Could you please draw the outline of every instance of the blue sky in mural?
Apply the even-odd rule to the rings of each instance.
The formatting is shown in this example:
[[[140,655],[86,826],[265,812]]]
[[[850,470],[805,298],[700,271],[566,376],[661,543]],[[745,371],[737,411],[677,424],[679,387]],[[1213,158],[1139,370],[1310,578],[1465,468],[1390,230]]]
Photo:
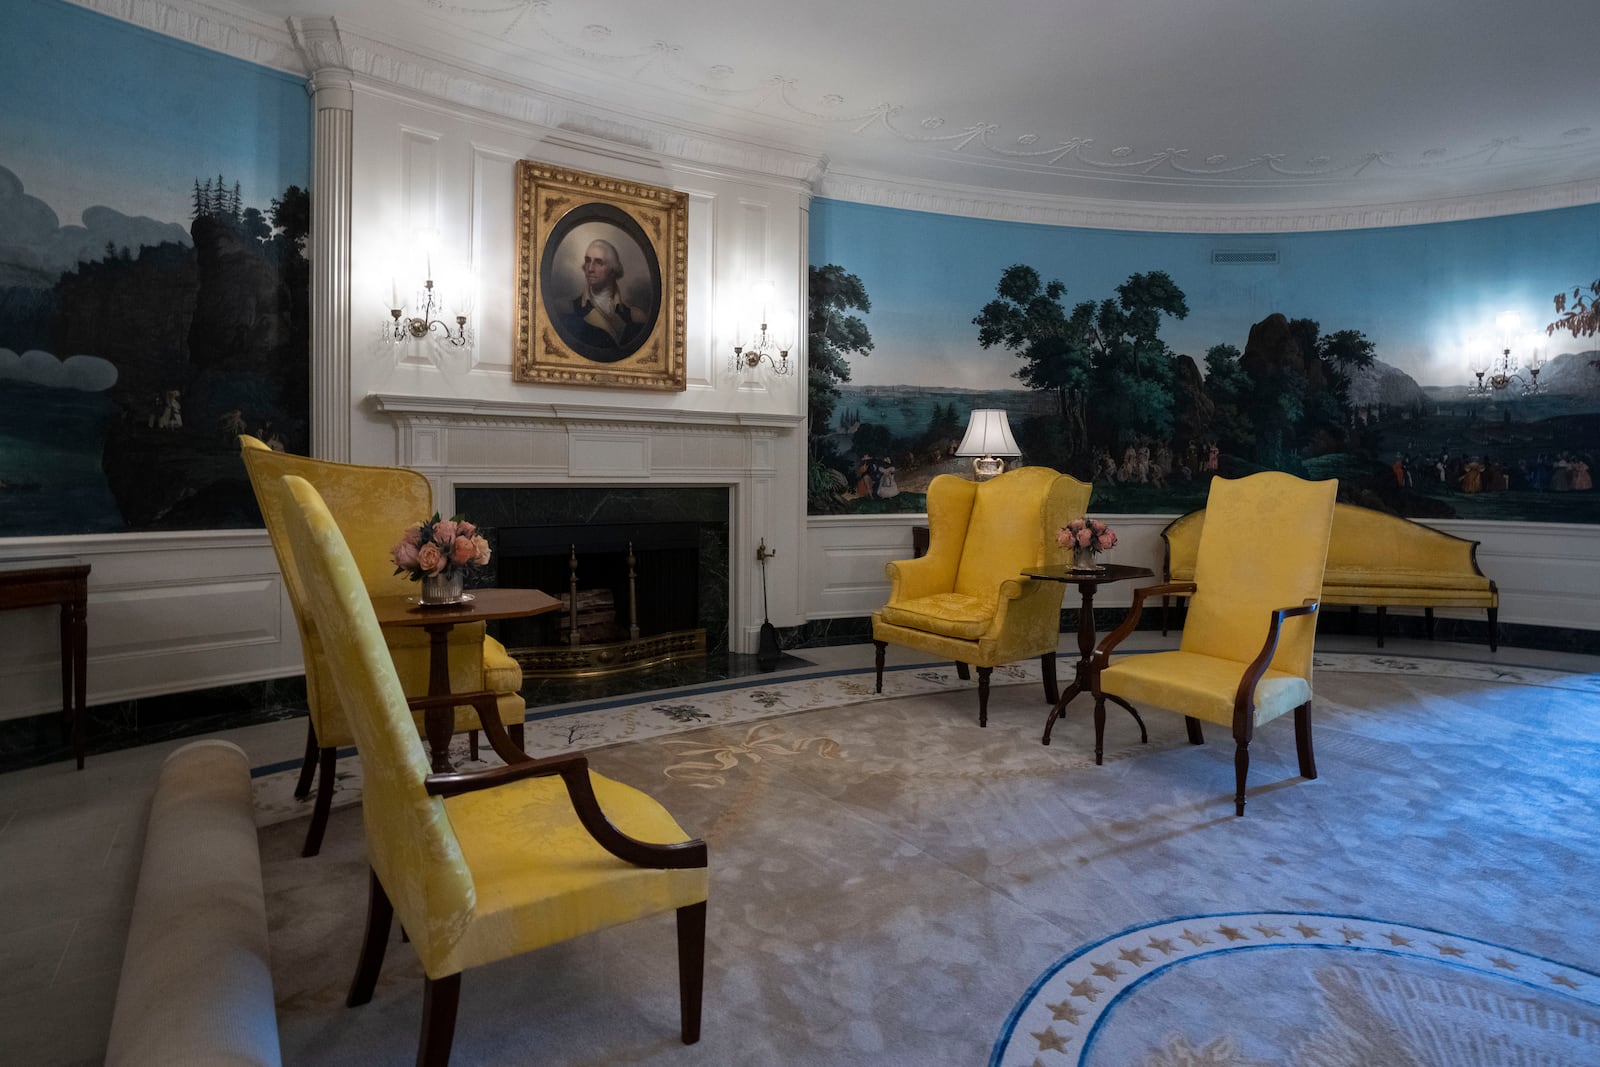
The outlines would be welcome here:
[[[1313,233],[1227,235],[1095,230],[965,218],[819,199],[811,210],[810,263],[837,263],[861,278],[874,305],[865,318],[877,346],[871,356],[852,358],[852,385],[938,384],[966,388],[1013,388],[1018,357],[1001,349],[982,350],[971,320],[993,296],[1002,270],[1022,262],[1067,285],[1066,305],[1107,298],[1133,273],[1165,270],[1187,297],[1189,317],[1163,323],[1162,336],[1173,349],[1202,361],[1206,349],[1220,342],[1243,348],[1251,325],[1274,312],[1318,321],[1323,331],[1358,329],[1377,344],[1377,358],[1406,372],[1423,385],[1464,384],[1471,343],[1494,343],[1497,315],[1510,309],[1520,316],[1518,351],[1535,344],[1548,356],[1596,347],[1563,334],[1546,338],[1542,329],[1554,316],[1552,296],[1600,277],[1600,205],[1432,225]],[[1278,265],[1213,266],[1213,251],[1276,250]]]
[[[310,176],[309,137],[263,138],[263,128],[309,129],[310,107],[303,80],[170,39],[55,0],[14,0],[6,5],[6,32],[0,35],[0,164],[18,176],[25,192],[47,202],[63,225],[79,224],[85,208],[103,204],[124,214],[171,222],[187,222],[194,182],[223,172],[230,187],[238,180],[244,203],[263,209],[291,183],[305,187]],[[246,72],[252,76],[250,93],[239,90]]]

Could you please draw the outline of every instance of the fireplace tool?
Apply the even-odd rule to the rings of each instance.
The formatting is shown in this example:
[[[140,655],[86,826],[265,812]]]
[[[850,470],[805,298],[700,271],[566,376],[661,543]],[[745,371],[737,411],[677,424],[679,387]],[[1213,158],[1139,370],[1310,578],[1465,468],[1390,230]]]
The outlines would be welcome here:
[[[775,668],[781,657],[777,631],[770,621],[769,616],[766,574],[766,560],[775,554],[775,550],[768,550],[763,537],[758,545],[757,558],[761,565],[763,593],[763,606],[764,620],[760,630],[757,657],[757,664],[763,671],[769,671]]]

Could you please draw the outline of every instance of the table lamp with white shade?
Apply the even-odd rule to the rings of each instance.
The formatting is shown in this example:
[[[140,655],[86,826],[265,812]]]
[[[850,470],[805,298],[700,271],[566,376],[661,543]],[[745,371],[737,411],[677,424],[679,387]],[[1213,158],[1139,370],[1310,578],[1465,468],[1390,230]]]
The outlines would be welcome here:
[[[971,413],[965,436],[955,451],[955,455],[976,457],[973,464],[975,480],[982,481],[993,477],[1004,471],[1005,459],[1020,456],[1021,452],[1010,430],[1006,411],[1002,409],[975,409]]]

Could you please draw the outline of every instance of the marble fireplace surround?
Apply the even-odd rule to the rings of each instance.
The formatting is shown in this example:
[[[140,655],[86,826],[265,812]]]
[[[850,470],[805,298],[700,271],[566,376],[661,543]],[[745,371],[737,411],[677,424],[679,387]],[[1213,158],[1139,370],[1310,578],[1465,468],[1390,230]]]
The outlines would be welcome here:
[[[370,414],[391,421],[396,431],[396,462],[429,476],[440,510],[455,510],[460,490],[470,499],[486,489],[725,487],[728,491],[727,546],[729,561],[749,560],[787,497],[803,492],[801,486],[780,485],[778,455],[793,444],[804,416],[749,412],[714,412],[373,393],[365,399]],[[726,578],[728,648],[736,652],[753,652],[761,620],[759,577],[744,567],[729,565]]]

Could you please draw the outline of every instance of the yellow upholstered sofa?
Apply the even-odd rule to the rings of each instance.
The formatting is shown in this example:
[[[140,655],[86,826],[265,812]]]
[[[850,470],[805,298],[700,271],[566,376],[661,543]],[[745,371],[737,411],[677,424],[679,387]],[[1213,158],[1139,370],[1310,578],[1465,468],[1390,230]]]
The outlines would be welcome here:
[[[1321,593],[1322,606],[1376,607],[1378,646],[1382,647],[1386,607],[1423,607],[1429,636],[1432,637],[1435,607],[1487,609],[1489,650],[1497,649],[1498,592],[1495,583],[1483,574],[1476,561],[1477,542],[1450,535],[1415,522],[1364,507],[1342,503],[1335,505],[1331,539]],[[1162,532],[1165,548],[1164,570],[1166,581],[1192,581],[1205,508],[1174,519]],[[1163,600],[1163,631],[1167,627]]]

